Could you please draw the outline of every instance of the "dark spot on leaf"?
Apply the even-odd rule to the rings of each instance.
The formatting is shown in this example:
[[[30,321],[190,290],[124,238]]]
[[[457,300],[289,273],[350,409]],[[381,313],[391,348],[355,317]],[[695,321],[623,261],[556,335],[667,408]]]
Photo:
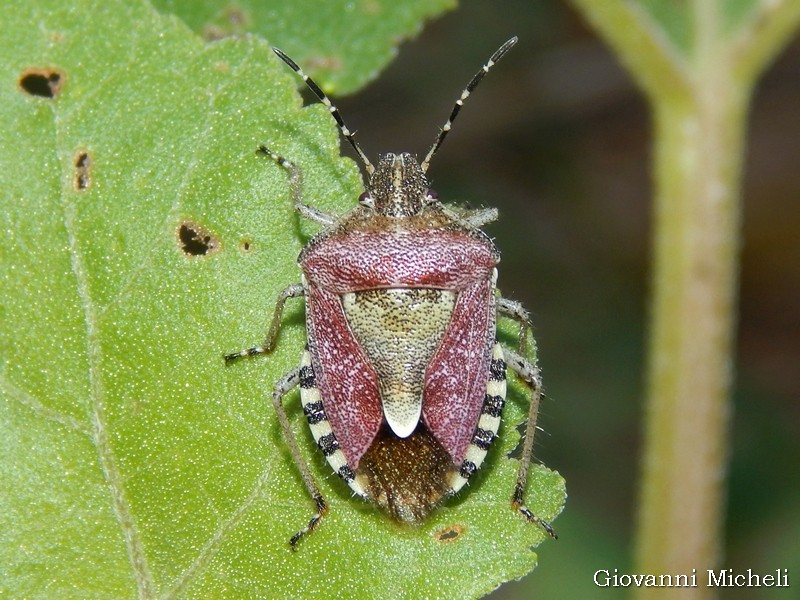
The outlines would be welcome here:
[[[220,246],[220,242],[197,223],[190,221],[184,221],[180,225],[177,231],[177,235],[180,246],[184,253],[191,256],[203,256],[211,254],[217,251]]]
[[[240,6],[231,6],[226,9],[225,14],[226,18],[233,28],[236,30],[244,29],[249,25],[251,20],[246,12]]]
[[[252,247],[252,242],[248,239],[243,239],[240,243],[240,248],[242,252],[247,252],[251,251]]]
[[[233,5],[226,8],[221,17],[212,22],[207,23],[203,26],[202,33],[203,37],[208,41],[213,41],[247,32],[252,20],[247,12],[238,6]]]
[[[222,39],[226,36],[226,32],[222,28],[215,25],[207,24],[202,28],[202,34],[203,38],[207,41],[214,41]]]
[[[448,543],[455,541],[465,532],[465,528],[459,524],[454,524],[437,531],[434,535],[438,542]]]
[[[336,56],[311,56],[304,61],[304,63],[309,71],[325,70],[330,71],[341,71],[343,68],[343,63],[340,57]]]
[[[29,94],[47,98],[54,98],[61,90],[65,78],[62,72],[56,69],[50,68],[31,68],[25,70],[22,74],[19,80],[19,84],[22,89]]]
[[[90,187],[91,183],[91,175],[92,159],[87,150],[81,149],[75,154],[74,165],[75,171],[73,183],[75,190],[82,191]]]

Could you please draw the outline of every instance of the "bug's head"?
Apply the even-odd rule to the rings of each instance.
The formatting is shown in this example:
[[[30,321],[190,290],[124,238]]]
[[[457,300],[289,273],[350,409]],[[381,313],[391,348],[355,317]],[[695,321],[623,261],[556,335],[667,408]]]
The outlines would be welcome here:
[[[396,154],[389,153],[381,156],[376,168],[370,179],[368,190],[359,199],[362,205],[370,206],[380,215],[399,218],[412,216],[421,213],[424,207],[436,201],[435,195],[429,190],[424,171],[416,159],[408,153]]]

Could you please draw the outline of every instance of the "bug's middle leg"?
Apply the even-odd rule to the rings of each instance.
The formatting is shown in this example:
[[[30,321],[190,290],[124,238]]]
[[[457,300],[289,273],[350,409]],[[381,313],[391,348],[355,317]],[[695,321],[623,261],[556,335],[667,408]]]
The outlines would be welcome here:
[[[274,347],[281,324],[283,312],[286,301],[290,298],[295,298],[305,296],[305,290],[302,284],[293,284],[282,290],[277,301],[268,333],[265,341],[262,346],[257,346],[242,350],[238,352],[224,355],[224,359],[227,364],[239,358],[247,356],[253,356],[270,352]]]

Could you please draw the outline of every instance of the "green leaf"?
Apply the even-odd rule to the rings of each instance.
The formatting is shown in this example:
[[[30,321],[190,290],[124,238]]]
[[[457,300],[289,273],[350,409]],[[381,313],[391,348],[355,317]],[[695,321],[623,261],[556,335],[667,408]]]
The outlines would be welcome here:
[[[590,0],[570,0],[612,47],[655,106],[684,101],[686,96],[696,95],[698,89],[711,87],[720,73],[733,73],[737,79],[731,82],[738,88],[747,89],[796,29],[800,13],[800,2],[796,0],[608,0],[601,2]]]
[[[226,0],[199,2],[192,0],[154,0],[154,5],[164,12],[171,12],[183,19],[194,31],[208,39],[248,32],[258,34],[287,53],[329,93],[344,94],[353,92],[375,77],[394,57],[398,45],[418,32],[423,21],[431,19],[456,6],[455,0],[296,0],[281,2],[265,2],[261,0],[238,0],[234,5]]]
[[[288,411],[311,469],[330,504],[330,514],[294,554],[287,539],[309,521],[314,509],[285,447],[269,397],[274,382],[297,363],[304,341],[301,305],[290,305],[275,352],[225,368],[222,355],[262,341],[279,290],[299,279],[295,258],[313,228],[293,213],[286,171],[254,150],[263,142],[303,168],[305,197],[325,211],[341,212],[354,205],[362,184],[355,164],[338,156],[338,131],[324,106],[302,107],[294,74],[256,37],[222,40],[207,45],[176,19],[163,17],[144,2],[20,2],[7,11],[0,46],[4,140],[0,148],[4,242],[0,247],[0,424],[0,566],[0,595],[19,598],[154,597],[409,597],[423,592],[432,597],[475,597],[532,570],[543,531],[524,522],[509,506],[517,462],[504,457],[520,439],[512,425],[524,420],[526,402],[518,387],[513,386],[499,443],[471,487],[418,529],[401,529],[367,504],[355,500],[318,456],[295,397]],[[563,480],[540,466],[532,471],[527,504],[545,519],[553,519],[563,503]],[[435,534],[451,526],[461,534],[442,542]],[[36,93],[55,86],[53,98]]]

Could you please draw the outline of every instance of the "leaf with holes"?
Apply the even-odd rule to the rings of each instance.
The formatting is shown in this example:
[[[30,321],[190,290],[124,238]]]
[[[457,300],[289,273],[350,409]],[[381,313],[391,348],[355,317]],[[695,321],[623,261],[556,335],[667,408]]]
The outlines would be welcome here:
[[[290,402],[290,417],[304,452],[331,505],[331,516],[296,554],[286,542],[314,509],[286,450],[268,396],[274,382],[297,362],[304,339],[301,306],[288,311],[276,351],[227,369],[221,355],[262,339],[278,291],[298,278],[296,257],[312,228],[293,214],[286,172],[255,151],[263,142],[303,166],[306,195],[323,210],[339,213],[355,203],[362,183],[354,163],[338,156],[339,136],[327,110],[318,105],[302,108],[294,76],[258,38],[228,39],[207,45],[175,19],[162,17],[144,2],[19,2],[4,14],[4,33],[0,40],[0,102],[5,134],[0,149],[4,241],[0,248],[0,395],[0,461],[0,595],[15,597],[270,597],[278,590],[288,597],[340,594],[363,597],[377,586],[398,597],[410,590],[434,589],[460,597],[477,595],[531,570],[537,557],[529,550],[544,534],[515,515],[508,503],[516,462],[503,457],[519,440],[512,424],[523,420],[525,406],[519,391],[512,392],[500,443],[469,493],[443,507],[427,524],[416,530],[400,529],[367,505],[354,501],[317,456],[297,403]],[[555,516],[564,498],[560,476],[538,467],[533,473],[528,500],[546,518]],[[374,578],[342,578],[341,573],[373,573]]]

